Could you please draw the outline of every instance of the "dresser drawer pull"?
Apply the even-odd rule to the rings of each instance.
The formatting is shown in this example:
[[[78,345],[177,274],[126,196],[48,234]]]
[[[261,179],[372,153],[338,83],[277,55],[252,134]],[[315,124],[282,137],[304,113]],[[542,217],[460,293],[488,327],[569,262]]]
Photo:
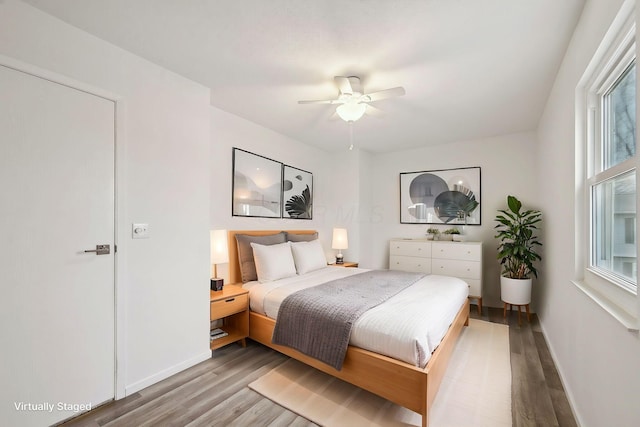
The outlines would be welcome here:
[[[225,300],[225,302],[231,302],[235,301],[235,298],[232,298]]]

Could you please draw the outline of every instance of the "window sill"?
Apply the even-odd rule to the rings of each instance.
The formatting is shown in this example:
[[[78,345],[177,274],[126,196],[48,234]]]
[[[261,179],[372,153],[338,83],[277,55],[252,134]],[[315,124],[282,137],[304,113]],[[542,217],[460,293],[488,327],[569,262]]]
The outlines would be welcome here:
[[[575,281],[571,281],[576,287],[582,291],[608,313],[621,323],[628,331],[635,332],[639,332],[640,330],[638,319],[604,296],[592,287],[583,281]]]

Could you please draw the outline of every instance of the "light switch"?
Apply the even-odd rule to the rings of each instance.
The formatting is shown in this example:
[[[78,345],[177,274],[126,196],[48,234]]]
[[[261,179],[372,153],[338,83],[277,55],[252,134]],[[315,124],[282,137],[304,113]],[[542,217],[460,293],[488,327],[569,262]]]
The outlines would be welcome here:
[[[144,239],[149,238],[149,224],[138,223],[134,223],[133,225],[132,223],[132,238],[135,239]]]

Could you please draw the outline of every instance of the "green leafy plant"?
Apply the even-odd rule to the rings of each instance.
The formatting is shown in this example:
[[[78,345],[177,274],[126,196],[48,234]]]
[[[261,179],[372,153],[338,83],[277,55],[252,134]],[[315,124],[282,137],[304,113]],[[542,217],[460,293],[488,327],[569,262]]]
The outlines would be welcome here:
[[[427,234],[435,235],[434,236],[439,234],[441,232],[436,228],[429,228],[428,227]]]
[[[455,228],[451,228],[443,231],[443,234],[449,234],[453,235],[454,234],[458,235],[461,234],[459,229]]]
[[[536,248],[542,245],[535,234],[538,229],[537,225],[542,219],[542,213],[537,210],[522,210],[522,204],[516,197],[509,195],[507,199],[508,210],[500,210],[495,219],[499,224],[495,226],[497,233],[495,237],[500,239],[497,258],[501,260],[502,274],[506,277],[513,279],[528,279],[532,273],[537,278],[537,270],[533,263],[541,260],[541,256],[536,252]]]

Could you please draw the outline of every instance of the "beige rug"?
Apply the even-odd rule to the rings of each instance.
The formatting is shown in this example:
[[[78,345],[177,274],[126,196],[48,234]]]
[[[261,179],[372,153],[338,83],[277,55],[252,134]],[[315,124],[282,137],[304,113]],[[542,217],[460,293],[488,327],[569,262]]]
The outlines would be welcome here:
[[[464,329],[457,344],[448,368],[433,405],[429,422],[430,427],[491,426],[511,426],[511,376],[508,326],[471,319],[470,326]],[[321,426],[332,427],[376,426],[403,427],[421,425],[421,418],[418,414],[291,359],[250,384],[250,388],[277,403]]]

